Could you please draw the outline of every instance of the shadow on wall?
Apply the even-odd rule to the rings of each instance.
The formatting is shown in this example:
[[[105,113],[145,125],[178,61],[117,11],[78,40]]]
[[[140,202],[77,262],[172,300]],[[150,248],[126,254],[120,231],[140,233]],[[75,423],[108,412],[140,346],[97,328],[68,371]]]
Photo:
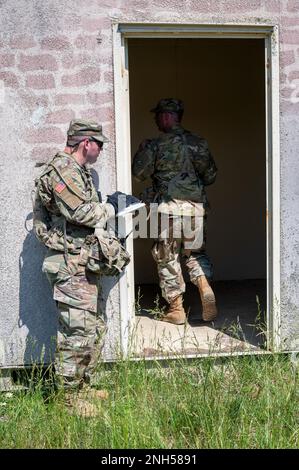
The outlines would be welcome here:
[[[26,342],[23,361],[24,365],[28,365],[36,363],[51,363],[54,356],[57,328],[57,319],[55,302],[52,298],[51,288],[45,275],[42,271],[42,263],[46,250],[38,241],[35,237],[33,230],[30,230],[24,241],[22,250],[19,261],[20,282],[19,297],[19,327],[27,329]],[[26,219],[26,223],[33,218],[31,212]]]
[[[36,238],[31,227],[27,227],[34,216],[32,212],[27,215],[25,222],[25,226],[28,233],[24,241],[22,250],[19,260],[20,285],[19,294],[19,316],[18,325],[20,329],[25,329],[26,333],[25,345],[23,361],[23,365],[39,364],[43,363],[47,364],[53,362],[56,347],[57,327],[57,311],[51,288],[46,276],[42,271],[42,265],[46,249]],[[99,300],[100,310],[105,316],[106,308],[110,292],[118,281],[118,278],[103,278],[101,283],[100,296]],[[95,170],[91,169],[92,178],[97,191],[99,186],[99,176]]]

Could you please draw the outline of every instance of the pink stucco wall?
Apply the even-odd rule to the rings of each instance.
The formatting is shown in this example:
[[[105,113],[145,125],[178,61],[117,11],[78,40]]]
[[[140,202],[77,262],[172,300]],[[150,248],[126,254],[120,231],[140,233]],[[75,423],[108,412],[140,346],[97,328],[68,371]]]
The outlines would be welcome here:
[[[297,113],[299,105],[297,102],[299,73],[298,65],[299,43],[299,0],[234,0],[222,1],[194,0],[178,1],[112,0],[108,1],[94,0],[88,2],[88,7],[77,1],[51,2],[51,6],[40,6],[35,9],[35,1],[19,2],[5,1],[2,32],[0,36],[0,77],[5,87],[13,89],[18,97],[19,105],[31,115],[39,107],[41,115],[39,122],[33,129],[31,124],[24,128],[24,143],[33,159],[47,157],[56,146],[63,144],[65,129],[70,119],[76,116],[93,116],[102,121],[108,134],[113,138],[113,120],[114,116],[112,72],[112,22],[175,22],[198,23],[205,22],[276,23],[280,25],[281,77],[281,110],[289,114]],[[18,8],[18,15],[12,19],[13,14],[9,6],[15,3]]]

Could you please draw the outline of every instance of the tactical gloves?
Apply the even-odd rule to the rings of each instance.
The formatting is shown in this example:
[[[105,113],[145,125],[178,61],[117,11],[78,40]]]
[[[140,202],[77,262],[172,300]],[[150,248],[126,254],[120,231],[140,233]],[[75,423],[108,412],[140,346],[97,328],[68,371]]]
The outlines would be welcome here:
[[[107,202],[111,204],[114,208],[115,212],[115,215],[117,215],[118,211],[126,208],[133,204],[139,203],[140,201],[139,199],[131,195],[128,195],[119,191],[117,191],[111,195],[107,195]]]

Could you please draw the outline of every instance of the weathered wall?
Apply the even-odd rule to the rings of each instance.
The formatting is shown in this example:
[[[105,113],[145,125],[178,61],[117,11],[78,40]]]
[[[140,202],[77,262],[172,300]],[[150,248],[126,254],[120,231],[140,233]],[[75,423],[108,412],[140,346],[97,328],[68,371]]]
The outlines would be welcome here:
[[[298,233],[299,211],[297,182],[299,171],[299,161],[295,152],[298,147],[299,65],[299,0],[223,0],[219,1],[173,0],[89,0],[88,6],[78,0],[52,0],[45,2],[38,0],[0,0],[1,13],[0,20],[0,82],[3,86],[0,92],[1,140],[1,261],[1,315],[0,326],[1,336],[7,345],[5,357],[0,347],[0,354],[6,365],[17,365],[29,360],[33,349],[35,358],[41,357],[43,344],[48,349],[55,331],[55,318],[54,305],[49,299],[50,291],[40,272],[42,249],[24,227],[24,222],[31,210],[30,193],[34,176],[38,174],[35,163],[49,158],[52,153],[63,146],[69,120],[74,117],[94,117],[101,121],[111,142],[104,151],[102,159],[95,169],[99,175],[99,185],[104,194],[116,188],[114,136],[114,121],[112,67],[112,22],[184,22],[188,23],[235,22],[246,24],[260,22],[276,23],[280,25],[281,81],[281,187],[282,205],[281,209],[282,287],[282,334],[286,347],[292,345],[291,339],[298,333],[299,294],[298,289]],[[116,285],[111,291],[106,281],[105,286],[110,331],[107,343],[114,347],[112,337],[118,338],[118,290]]]
[[[115,176],[111,31],[111,21],[106,14],[108,6],[105,2],[90,2],[87,14],[80,2],[66,1],[52,1],[48,2],[34,1],[1,1],[0,78],[4,84],[1,105],[1,146],[5,150],[1,158],[1,251],[2,275],[0,331],[5,343],[5,357],[0,359],[10,366],[41,359],[44,348],[49,356],[49,348],[53,351],[56,322],[55,307],[47,281],[41,271],[43,248],[35,239],[32,233],[25,230],[24,223],[31,210],[30,195],[34,178],[41,170],[35,167],[36,162],[45,161],[55,152],[64,146],[66,132],[70,119],[77,117],[95,118],[102,122],[105,133],[111,141],[104,149],[101,160],[95,167],[96,175],[100,189],[106,194],[115,189]],[[110,338],[118,339],[118,285],[111,287],[108,278],[104,283],[102,304],[106,311],[110,327],[105,355],[109,355]],[[32,223],[29,219],[27,225],[30,230]]]
[[[299,274],[299,201],[298,181],[299,169],[298,151],[299,147],[299,37],[299,1],[290,0],[282,2],[280,18],[280,135],[281,143],[280,147],[281,173],[280,179],[281,187],[281,310],[281,326],[282,348],[299,350],[299,292],[298,288]]]

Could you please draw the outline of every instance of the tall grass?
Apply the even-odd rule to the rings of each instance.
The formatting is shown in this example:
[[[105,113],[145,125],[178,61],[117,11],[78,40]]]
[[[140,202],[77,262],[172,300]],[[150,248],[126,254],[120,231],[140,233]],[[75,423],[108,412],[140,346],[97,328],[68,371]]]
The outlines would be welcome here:
[[[238,357],[223,359],[208,358],[190,362],[178,359],[165,365],[158,362],[118,362],[109,369],[103,365],[99,368],[97,388],[109,390],[109,399],[94,402],[99,409],[97,418],[85,418],[69,414],[62,394],[53,395],[52,399],[45,401],[42,380],[27,390],[12,395],[5,393],[0,396],[0,448],[159,448],[164,449],[187,448],[297,448],[299,443],[298,371],[295,360],[286,355],[268,355]]]

